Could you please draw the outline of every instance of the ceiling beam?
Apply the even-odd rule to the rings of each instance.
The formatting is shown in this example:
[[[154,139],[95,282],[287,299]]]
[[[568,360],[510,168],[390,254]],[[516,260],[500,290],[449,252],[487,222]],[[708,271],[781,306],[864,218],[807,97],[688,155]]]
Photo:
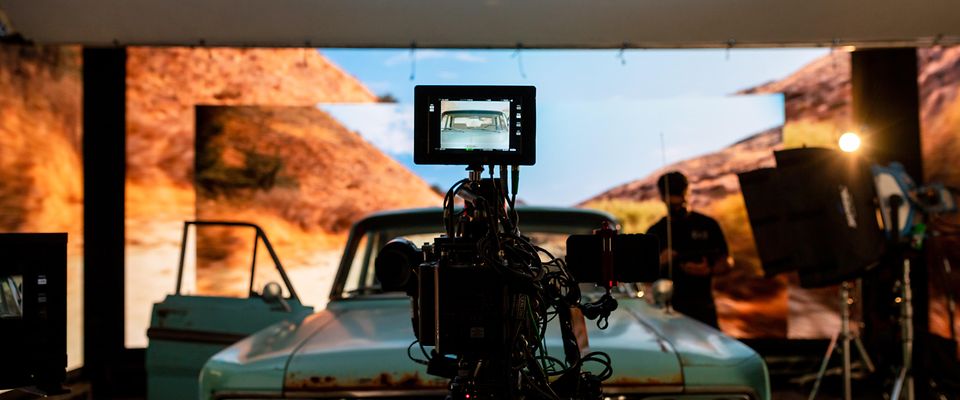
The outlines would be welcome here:
[[[16,31],[29,41],[48,44],[81,44],[91,46],[136,45],[184,45],[282,47],[483,48],[683,48],[838,46],[883,47],[960,43],[960,2],[949,0],[722,0],[298,0],[205,0],[183,1],[157,0],[0,0],[0,4]]]

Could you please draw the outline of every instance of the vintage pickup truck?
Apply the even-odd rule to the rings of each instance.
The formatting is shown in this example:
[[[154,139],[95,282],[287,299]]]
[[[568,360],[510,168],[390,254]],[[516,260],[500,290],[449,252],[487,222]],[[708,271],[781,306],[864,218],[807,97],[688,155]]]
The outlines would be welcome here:
[[[206,399],[357,398],[443,398],[447,391],[447,381],[426,374],[425,367],[410,360],[414,336],[411,324],[411,302],[404,293],[382,291],[374,276],[374,261],[379,248],[393,238],[404,237],[416,243],[428,242],[440,231],[441,209],[417,209],[374,214],[356,223],[351,230],[326,308],[318,312],[302,304],[262,230],[251,224],[233,223],[228,225],[256,230],[256,240],[263,242],[283,284],[271,282],[257,293],[251,280],[248,298],[228,298],[180,294],[179,290],[154,306],[147,353],[149,400],[198,398]],[[607,352],[612,358],[613,376],[603,384],[604,395],[612,399],[770,399],[769,375],[762,359],[752,349],[716,330],[680,314],[652,304],[638,292],[625,287],[618,294],[619,308],[611,315],[607,329],[601,330],[588,321],[589,350]],[[566,235],[588,232],[613,218],[608,214],[582,209],[526,207],[518,209],[523,233],[554,254],[563,254]],[[562,354],[557,328],[546,337],[550,353]],[[178,279],[183,279],[183,255]]]

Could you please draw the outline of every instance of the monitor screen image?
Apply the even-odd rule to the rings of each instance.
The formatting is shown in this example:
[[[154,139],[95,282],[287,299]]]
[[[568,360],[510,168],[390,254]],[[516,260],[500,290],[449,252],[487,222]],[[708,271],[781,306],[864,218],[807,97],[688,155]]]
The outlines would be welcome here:
[[[414,162],[419,165],[534,165],[536,161],[536,117],[535,86],[442,86],[418,85],[415,90],[414,147]]]
[[[22,275],[17,274],[4,276],[0,275],[0,319],[22,319],[23,315],[23,306],[22,285],[23,279]]]
[[[440,148],[444,150],[448,149],[469,150],[487,150],[508,151],[510,147],[510,101],[463,101],[441,100],[441,115]]]

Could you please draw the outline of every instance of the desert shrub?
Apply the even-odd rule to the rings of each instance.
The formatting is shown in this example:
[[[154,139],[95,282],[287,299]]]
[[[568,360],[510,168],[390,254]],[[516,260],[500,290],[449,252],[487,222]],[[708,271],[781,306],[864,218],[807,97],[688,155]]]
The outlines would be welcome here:
[[[842,122],[830,120],[824,121],[788,121],[783,130],[783,148],[816,147],[837,148],[837,142],[840,135],[849,129]]]
[[[203,155],[206,159],[204,164],[199,163],[195,176],[197,186],[204,194],[214,196],[238,189],[270,190],[278,185],[285,186],[295,185],[295,180],[291,178],[280,174],[284,165],[284,160],[277,156],[264,154],[253,151],[242,151],[244,165],[239,167],[230,166],[223,162],[219,155],[223,152],[220,148],[213,148]]]
[[[648,228],[655,223],[666,214],[666,208],[662,202],[654,200],[639,201],[620,199],[610,199],[606,200],[597,200],[584,204],[582,208],[594,209],[607,212],[613,215],[620,222],[623,233],[645,233]]]

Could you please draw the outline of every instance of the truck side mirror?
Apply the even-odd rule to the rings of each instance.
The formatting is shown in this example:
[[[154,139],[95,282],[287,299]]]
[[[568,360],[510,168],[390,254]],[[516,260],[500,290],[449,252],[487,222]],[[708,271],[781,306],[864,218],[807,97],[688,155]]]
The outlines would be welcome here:
[[[661,308],[669,309],[669,306],[672,300],[673,292],[673,281],[669,279],[659,279],[653,283],[651,291],[655,305]]]
[[[268,304],[278,304],[286,312],[290,312],[293,310],[283,297],[281,286],[275,282],[269,282],[264,287],[261,293],[261,298]]]

